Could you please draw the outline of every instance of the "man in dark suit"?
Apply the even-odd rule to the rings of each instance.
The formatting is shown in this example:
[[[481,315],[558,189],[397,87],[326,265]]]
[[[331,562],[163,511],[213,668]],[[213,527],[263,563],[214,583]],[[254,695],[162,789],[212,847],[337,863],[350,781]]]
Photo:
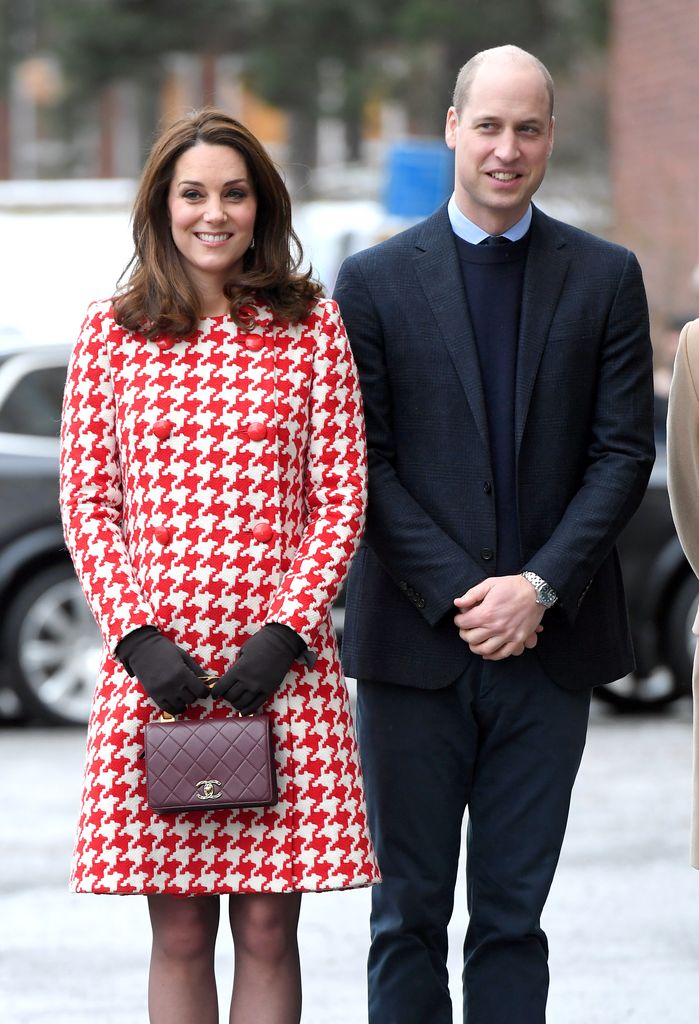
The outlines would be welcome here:
[[[563,841],[572,788],[585,742],[591,688],[629,673],[633,660],[615,540],[642,498],[653,460],[651,354],[644,287],[636,258],[622,248],[545,216],[530,203],[545,173],[553,142],[553,90],[549,74],[537,59],[515,47],[500,47],[475,56],[460,72],[446,123],[446,143],[455,153],[455,189],[450,203],[420,224],[345,261],[335,290],[358,365],[364,398],[369,451],[369,507],[366,534],[350,573],[343,644],[346,673],[358,679],[359,734],[371,823],[384,881],[373,890],[369,970],[370,1024],[443,1024],[453,1021],[445,963],[464,811],[468,806],[467,879],[469,921],[464,951],[464,1020],[470,1024],[543,1024],[548,987],[547,940],[539,922]]]

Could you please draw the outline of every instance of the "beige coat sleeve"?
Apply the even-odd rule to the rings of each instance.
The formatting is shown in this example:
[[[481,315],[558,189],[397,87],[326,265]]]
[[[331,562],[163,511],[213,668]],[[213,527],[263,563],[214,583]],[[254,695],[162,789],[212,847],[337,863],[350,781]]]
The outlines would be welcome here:
[[[667,444],[668,470],[668,486],[673,517],[680,541],[694,572],[699,576],[699,319],[687,324],[682,331],[676,357],[669,401]],[[691,825],[690,856],[692,865],[699,869],[699,646],[695,652],[693,675],[693,787]],[[699,612],[692,628],[695,634],[699,634]]]
[[[668,485],[672,515],[682,547],[693,570],[699,577],[699,319],[683,327],[677,351],[669,399],[667,439]],[[695,621],[694,632],[698,631],[699,621]]]

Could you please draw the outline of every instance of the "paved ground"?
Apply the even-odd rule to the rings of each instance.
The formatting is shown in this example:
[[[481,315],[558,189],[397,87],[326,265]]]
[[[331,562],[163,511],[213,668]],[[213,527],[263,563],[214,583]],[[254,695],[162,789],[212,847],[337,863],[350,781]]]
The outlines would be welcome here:
[[[699,1016],[699,875],[687,866],[690,753],[690,706],[683,703],[664,716],[621,718],[594,704],[588,745],[574,798],[567,843],[544,921],[550,939],[552,983],[548,1018],[551,1024],[695,1024]],[[4,728],[0,732],[0,1023],[9,1024],[145,1024],[144,998],[149,936],[143,899],[72,896],[66,892],[66,875],[76,811],[84,738],[82,732]],[[364,971],[367,942],[368,893],[362,892],[305,896],[301,932],[304,973],[304,1024],[361,1024],[366,1021]],[[451,975],[458,1007],[459,948],[463,938],[463,886],[458,894],[452,937]],[[227,991],[232,953],[222,933],[217,961],[222,993]]]

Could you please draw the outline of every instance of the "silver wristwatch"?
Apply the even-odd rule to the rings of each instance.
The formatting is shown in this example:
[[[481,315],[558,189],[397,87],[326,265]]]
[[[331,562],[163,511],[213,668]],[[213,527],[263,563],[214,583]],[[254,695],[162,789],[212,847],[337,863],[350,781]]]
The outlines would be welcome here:
[[[542,577],[531,571],[523,571],[521,574],[533,587],[536,593],[536,603],[543,605],[547,609],[552,607],[558,599],[557,593]]]

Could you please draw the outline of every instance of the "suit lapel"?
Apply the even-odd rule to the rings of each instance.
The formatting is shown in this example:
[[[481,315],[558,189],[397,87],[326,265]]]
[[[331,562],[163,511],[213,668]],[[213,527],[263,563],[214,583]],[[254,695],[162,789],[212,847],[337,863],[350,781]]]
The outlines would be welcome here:
[[[518,349],[515,406],[515,451],[519,452],[534,384],[542,356],[570,262],[570,256],[563,240],[550,220],[535,208],[531,231],[531,236],[524,275]]]
[[[416,244],[415,257],[416,273],[443,340],[450,354],[476,424],[484,445],[489,448],[487,421],[479,362],[474,334],[467,305],[460,265],[446,206],[424,222]]]

